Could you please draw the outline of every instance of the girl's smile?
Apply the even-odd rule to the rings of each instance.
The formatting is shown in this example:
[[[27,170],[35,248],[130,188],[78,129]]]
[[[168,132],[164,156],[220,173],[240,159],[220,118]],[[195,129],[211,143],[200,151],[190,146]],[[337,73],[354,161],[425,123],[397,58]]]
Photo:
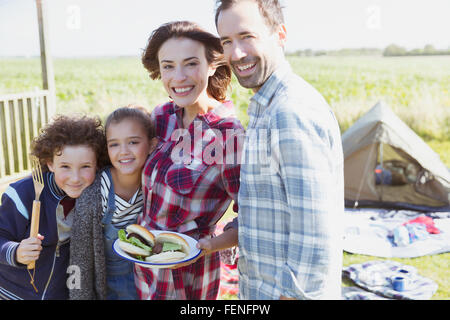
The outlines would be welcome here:
[[[136,120],[130,119],[125,119],[119,122],[114,122],[110,124],[107,130],[107,139],[108,153],[112,164],[115,169],[117,169],[119,174],[128,175],[140,175],[148,155],[150,148],[150,142],[144,129]]]

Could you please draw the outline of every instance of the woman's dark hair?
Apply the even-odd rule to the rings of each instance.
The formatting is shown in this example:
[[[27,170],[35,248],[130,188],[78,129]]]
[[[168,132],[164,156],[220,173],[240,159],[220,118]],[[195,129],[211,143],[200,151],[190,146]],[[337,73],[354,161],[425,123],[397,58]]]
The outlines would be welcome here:
[[[111,123],[118,123],[126,119],[131,119],[141,124],[144,130],[147,134],[149,141],[154,138],[156,134],[154,125],[151,119],[150,113],[143,107],[139,105],[133,105],[131,104],[126,106],[119,108],[110,113],[105,122],[105,135]]]
[[[40,161],[43,171],[48,171],[47,162],[52,162],[54,155],[59,155],[65,146],[71,146],[84,145],[92,148],[95,153],[97,161],[97,169],[99,169],[109,162],[109,159],[106,146],[106,139],[101,121],[99,117],[78,116],[56,115],[50,123],[40,130],[40,135],[33,139],[31,147],[31,154],[37,157]]]
[[[215,74],[209,77],[207,89],[208,94],[220,102],[225,100],[228,87],[231,81],[231,70],[224,59],[222,46],[219,38],[203,29],[195,23],[187,21],[177,21],[164,24],[152,32],[147,45],[142,56],[142,62],[144,66],[149,72],[152,79],[160,79],[161,75],[159,65],[158,52],[166,40],[173,38],[188,38],[200,42],[204,45],[207,62],[211,65],[216,68]]]

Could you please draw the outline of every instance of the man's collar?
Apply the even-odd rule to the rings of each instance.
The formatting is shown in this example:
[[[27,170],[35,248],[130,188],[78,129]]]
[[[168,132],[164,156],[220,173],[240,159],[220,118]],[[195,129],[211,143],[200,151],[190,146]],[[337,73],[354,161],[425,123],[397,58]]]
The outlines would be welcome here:
[[[292,71],[292,70],[287,60],[284,60],[266,81],[263,85],[255,94],[251,99],[257,103],[262,106],[268,106],[273,96],[278,89],[280,82],[284,79],[286,75]]]

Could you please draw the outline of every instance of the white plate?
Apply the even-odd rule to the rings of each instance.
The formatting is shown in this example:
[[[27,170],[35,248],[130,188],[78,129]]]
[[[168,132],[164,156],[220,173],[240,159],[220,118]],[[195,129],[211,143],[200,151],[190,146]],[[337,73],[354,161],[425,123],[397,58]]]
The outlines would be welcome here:
[[[182,260],[174,262],[168,263],[154,263],[143,261],[136,259],[125,252],[119,247],[119,238],[113,244],[113,249],[116,254],[125,259],[135,263],[143,267],[150,268],[168,268],[175,265],[189,261],[195,258],[200,254],[201,250],[196,247],[197,241],[193,238],[184,234],[170,231],[158,230],[151,230],[155,237],[161,233],[172,233],[182,237],[186,240],[189,245],[190,249],[190,254]]]

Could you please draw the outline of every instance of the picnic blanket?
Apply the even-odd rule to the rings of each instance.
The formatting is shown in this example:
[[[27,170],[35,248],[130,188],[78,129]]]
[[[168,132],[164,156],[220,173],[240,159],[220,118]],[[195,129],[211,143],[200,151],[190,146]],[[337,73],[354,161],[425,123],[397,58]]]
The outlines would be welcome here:
[[[343,244],[344,250],[351,253],[368,255],[388,258],[392,257],[405,258],[410,258],[447,252],[450,252],[450,212],[421,213],[421,212],[406,210],[392,210],[372,208],[351,209],[347,208],[344,217],[344,239]]]
[[[220,265],[221,271],[219,291],[219,297],[226,295],[237,295],[239,290],[238,280],[239,276],[237,267],[238,255],[238,247],[235,247],[220,251]],[[216,225],[216,229],[215,234],[218,235],[222,233],[224,227],[231,219],[225,221],[221,221]]]
[[[343,276],[353,281],[358,287],[343,288],[343,299],[352,300],[396,299],[409,300],[429,300],[437,290],[438,286],[433,280],[419,275],[416,269],[412,266],[399,263],[395,261],[385,260],[381,261],[377,260],[373,260],[364,263],[351,265],[343,268]],[[399,274],[408,279],[408,283],[404,291],[396,291],[393,286],[392,279]]]
[[[228,295],[238,295],[239,290],[239,286],[238,282],[239,278],[238,272],[237,265],[227,265],[221,262],[221,274],[219,290],[219,296]]]

